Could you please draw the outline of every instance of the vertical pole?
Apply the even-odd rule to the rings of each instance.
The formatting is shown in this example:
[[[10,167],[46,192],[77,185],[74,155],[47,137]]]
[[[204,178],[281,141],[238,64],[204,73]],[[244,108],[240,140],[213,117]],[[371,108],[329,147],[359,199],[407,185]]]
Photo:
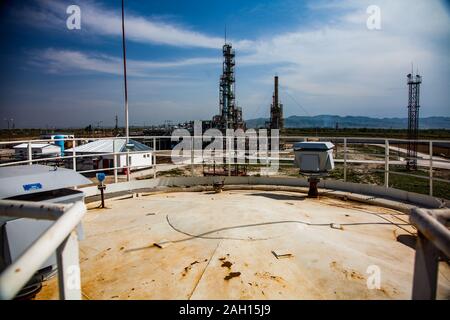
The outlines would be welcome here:
[[[226,138],[227,140],[227,146],[226,150],[228,154],[228,176],[231,176],[231,138],[227,136]]]
[[[431,140],[429,143],[429,165],[429,195],[432,196],[433,196],[433,143]]]
[[[117,159],[118,155],[116,154],[115,145],[115,139],[113,139],[113,165],[115,169],[114,170],[114,183],[117,183],[118,181],[118,174],[117,169],[118,163]]]
[[[105,208],[104,195],[104,186],[102,181],[102,185],[100,189],[101,193],[101,207],[104,208]]]
[[[56,255],[57,257],[58,275],[59,295],[61,300],[81,300],[81,287],[79,261],[79,252],[78,241],[76,233],[72,232],[57,249]]]
[[[389,142],[387,138],[385,141],[385,178],[384,185],[387,189],[389,186],[389,153],[390,155],[389,148]]]
[[[419,230],[417,236],[415,261],[413,279],[412,300],[434,300],[436,297],[438,270],[438,260],[439,252],[437,248],[433,245],[432,241],[428,240]]]
[[[124,12],[124,0],[122,0],[122,38],[123,58],[124,80],[125,105],[125,126],[126,144],[130,143],[129,142],[129,124],[128,105],[128,101],[127,82],[127,78],[126,57],[126,52],[125,33]]]
[[[344,182],[348,181],[347,180],[347,138],[344,138]]]
[[[27,146],[29,165],[32,165],[32,148],[31,141],[28,141],[28,148]]]
[[[127,79],[126,56],[125,30],[124,13],[124,0],[122,0],[122,38],[123,58],[124,80],[124,85],[125,107],[125,124],[126,146],[127,150],[126,157],[127,179],[128,183],[131,180],[130,175],[129,152],[128,154],[129,134],[129,123],[128,102]]]
[[[193,178],[194,174],[194,137],[191,137],[191,175]]]
[[[156,138],[153,138],[153,164],[154,168],[153,173],[153,178],[156,178],[157,171],[156,154]]]
[[[76,141],[74,138],[72,141],[72,150],[73,150],[72,154],[73,158],[72,157],[73,165],[73,169],[76,173],[77,170],[76,165],[77,167],[76,151],[75,152],[76,145]]]
[[[131,168],[130,161],[130,157],[129,152],[127,147],[126,156],[126,164],[127,172],[126,170],[127,174],[127,181],[129,182],[131,179],[130,172]]]

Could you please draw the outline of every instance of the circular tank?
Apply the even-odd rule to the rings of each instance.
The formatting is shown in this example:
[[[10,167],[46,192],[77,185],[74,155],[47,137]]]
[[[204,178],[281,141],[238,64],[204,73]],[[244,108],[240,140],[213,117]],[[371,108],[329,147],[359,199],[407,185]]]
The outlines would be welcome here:
[[[61,156],[64,156],[64,142],[66,141],[62,140],[56,140],[59,139],[63,139],[66,137],[62,135],[57,135],[53,137],[56,141],[55,140],[55,145],[59,146],[61,149]]]

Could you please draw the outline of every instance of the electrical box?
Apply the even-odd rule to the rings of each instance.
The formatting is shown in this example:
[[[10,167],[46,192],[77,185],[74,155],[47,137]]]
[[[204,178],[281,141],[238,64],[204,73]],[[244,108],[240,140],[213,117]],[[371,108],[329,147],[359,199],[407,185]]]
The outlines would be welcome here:
[[[298,142],[300,143],[295,143],[293,147],[294,151],[295,157],[294,165],[300,169],[300,173],[307,174],[325,174],[329,171],[334,169],[334,165],[333,152],[334,145],[330,142]]]

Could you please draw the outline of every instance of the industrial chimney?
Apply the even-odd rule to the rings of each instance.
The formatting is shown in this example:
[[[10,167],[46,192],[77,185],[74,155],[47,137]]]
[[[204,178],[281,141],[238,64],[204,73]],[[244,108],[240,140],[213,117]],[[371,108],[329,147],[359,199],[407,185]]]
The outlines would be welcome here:
[[[274,89],[273,100],[270,111],[270,121],[269,128],[272,129],[283,129],[284,124],[283,121],[283,105],[279,103],[278,77],[279,76],[275,76],[274,79]]]

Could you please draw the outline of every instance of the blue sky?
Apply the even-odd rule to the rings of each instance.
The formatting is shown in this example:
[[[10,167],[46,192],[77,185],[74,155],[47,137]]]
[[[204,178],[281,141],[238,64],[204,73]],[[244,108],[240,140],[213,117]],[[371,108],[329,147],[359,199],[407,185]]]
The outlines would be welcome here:
[[[228,39],[236,49],[236,83],[237,103],[243,107],[244,119],[268,116],[274,75],[279,74],[281,87],[280,97],[285,107],[285,115],[316,115],[320,114],[361,115],[379,117],[406,117],[407,94],[406,74],[410,72],[412,61],[423,76],[421,103],[423,116],[450,116],[450,12],[448,3],[436,0],[390,0],[304,1],[295,0],[161,1],[136,1],[126,0],[127,55],[128,59],[130,122],[135,125],[210,118],[218,112],[218,84],[221,71],[221,47],[226,26]],[[0,6],[0,34],[2,41],[0,52],[0,110],[1,128],[6,126],[5,118],[13,118],[17,127],[80,127],[102,121],[103,125],[113,125],[116,113],[123,124],[123,88],[120,28],[120,1],[74,1],[33,0],[29,1],[5,1]],[[66,7],[75,3],[81,7],[81,30],[68,30],[66,26]],[[366,25],[368,5],[377,4],[381,11],[381,30],[369,30]]]

